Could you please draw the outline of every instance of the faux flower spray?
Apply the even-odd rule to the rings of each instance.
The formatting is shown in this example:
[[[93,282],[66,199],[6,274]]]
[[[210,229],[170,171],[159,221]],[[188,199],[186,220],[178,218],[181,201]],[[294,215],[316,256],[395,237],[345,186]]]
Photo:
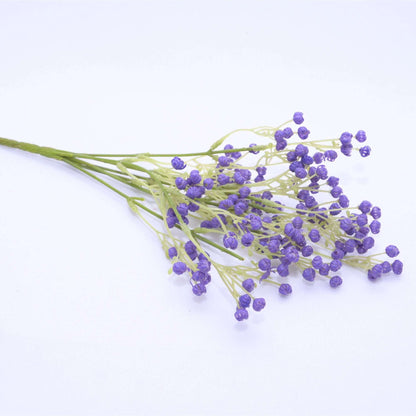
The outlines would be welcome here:
[[[327,165],[335,162],[339,154],[349,157],[357,150],[362,157],[370,156],[370,147],[364,144],[367,135],[361,130],[354,135],[348,132],[342,133],[339,139],[319,140],[308,140],[310,132],[303,124],[303,114],[297,111],[291,120],[278,127],[265,127],[237,130],[216,141],[207,151],[181,154],[94,154],[76,153],[0,138],[0,144],[59,160],[88,175],[125,199],[130,208],[151,227],[159,239],[171,265],[170,272],[189,280],[191,290],[197,296],[204,296],[211,281],[212,272],[219,277],[235,301],[234,317],[239,321],[248,319],[250,309],[258,313],[266,306],[266,300],[255,295],[256,286],[270,283],[282,297],[292,293],[289,277],[299,271],[305,281],[328,280],[330,287],[335,288],[342,284],[341,271],[344,264],[364,270],[370,280],[376,280],[386,273],[402,274],[403,264],[399,259],[392,260],[400,253],[396,246],[388,245],[384,253],[368,254],[375,244],[374,236],[380,232],[381,209],[366,200],[352,207],[337,177],[330,175]],[[257,144],[237,145],[226,142],[238,131],[250,132]],[[149,215],[160,221],[160,226],[149,220]]]

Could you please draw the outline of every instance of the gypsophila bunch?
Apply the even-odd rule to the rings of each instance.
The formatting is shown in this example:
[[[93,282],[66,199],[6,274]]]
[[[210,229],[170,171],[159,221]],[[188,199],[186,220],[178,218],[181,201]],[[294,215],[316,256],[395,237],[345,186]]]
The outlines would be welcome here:
[[[296,112],[291,120],[278,127],[265,127],[237,130],[221,138],[208,151],[182,154],[151,154],[115,155],[75,153],[0,138],[0,144],[39,154],[65,162],[111,189],[125,199],[132,210],[150,226],[160,240],[167,257],[171,263],[170,273],[188,280],[194,296],[204,296],[215,271],[235,301],[235,319],[241,321],[249,318],[249,310],[260,311],[266,306],[265,298],[255,296],[256,288],[263,284],[271,284],[281,296],[287,296],[293,292],[288,278],[298,271],[309,284],[317,279],[329,281],[329,287],[336,288],[342,284],[341,271],[345,265],[363,269],[370,280],[376,280],[386,273],[401,274],[404,266],[397,258],[399,251],[395,245],[387,246],[384,253],[368,254],[375,244],[375,237],[380,231],[381,209],[365,199],[357,205],[351,203],[343,188],[339,178],[330,175],[330,165],[342,156],[350,157],[354,151],[367,158],[372,150],[366,144],[366,133],[360,129],[355,135],[345,131],[337,139],[311,140],[301,112]],[[256,143],[241,145],[227,143],[240,130],[251,134]],[[149,215],[161,222],[161,228],[149,220]],[[126,184],[131,193],[125,192]]]

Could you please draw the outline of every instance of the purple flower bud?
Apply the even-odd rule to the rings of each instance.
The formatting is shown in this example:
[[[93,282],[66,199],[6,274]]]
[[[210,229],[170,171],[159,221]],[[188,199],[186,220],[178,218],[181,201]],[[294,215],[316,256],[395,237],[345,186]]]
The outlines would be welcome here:
[[[176,170],[181,170],[185,168],[186,166],[186,165],[183,161],[183,160],[178,157],[174,157],[171,161],[172,167]]]
[[[310,165],[314,163],[314,161],[312,157],[308,155],[303,155],[301,159],[301,161],[306,167],[306,165]]]
[[[299,125],[303,123],[304,122],[303,113],[301,112],[295,112],[293,116],[293,119],[294,123]]]
[[[253,154],[257,154],[260,152],[258,151],[252,150],[248,151]],[[257,144],[253,143],[249,145],[250,148],[257,147]]]
[[[338,200],[339,204],[342,208],[347,208],[349,205],[349,200],[347,196],[345,195],[340,195]]]
[[[214,184],[214,180],[211,178],[206,178],[203,183],[204,187],[208,190],[211,190],[213,188]]]
[[[172,258],[177,256],[178,255],[176,247],[170,247],[168,250],[168,254],[170,259],[172,259]]]
[[[289,284],[283,283],[285,284],[281,284],[279,288],[279,293],[286,296],[292,293],[292,288]]]
[[[315,163],[319,165],[320,164],[321,164],[323,160],[323,155],[324,157],[323,153],[319,152],[316,152],[313,157]]]
[[[359,149],[360,154],[362,157],[366,157],[370,155],[371,151],[371,148],[369,146],[365,146]]]
[[[238,308],[235,313],[234,316],[235,317],[237,321],[242,321],[248,319],[248,312],[246,309],[242,308]]]
[[[400,253],[398,248],[397,247],[393,245],[390,245],[386,247],[385,251],[388,256],[393,258],[394,257],[395,257]]]
[[[361,130],[360,130],[356,133],[355,137],[357,141],[361,143],[365,141],[366,141],[366,135],[365,131]]]
[[[295,173],[296,177],[300,179],[304,179],[307,175],[307,171],[303,168],[297,168],[295,171]]]
[[[309,151],[309,148],[306,146],[302,144],[298,144],[295,149],[295,152],[296,156],[301,157],[307,155]]]
[[[372,233],[374,234],[378,234],[380,231],[381,225],[379,221],[378,220],[374,220],[370,223],[369,227]]]
[[[239,296],[239,304],[241,308],[245,308],[249,307],[251,302],[251,298],[250,295],[246,294]]]
[[[337,260],[332,260],[329,265],[330,266],[330,270],[334,272],[338,271],[342,266],[342,262],[340,260],[336,259]]]
[[[350,218],[346,217],[348,218],[343,218],[340,222],[340,228],[345,231],[347,231],[353,228],[353,224]]]
[[[345,254],[343,250],[338,248],[337,248],[331,253],[331,257],[335,260],[339,260],[343,258]]]
[[[286,155],[287,161],[289,162],[293,162],[297,160],[297,156],[295,152],[293,151],[289,151]]]
[[[392,269],[391,264],[387,261],[383,261],[385,262],[381,263],[383,271],[384,274],[389,273]]]
[[[394,274],[399,275],[402,273],[403,269],[403,263],[399,260],[395,260],[392,264],[392,269]]]
[[[315,256],[312,260],[312,264],[313,268],[318,269],[322,266],[323,262],[321,256]]]
[[[202,186],[193,186],[187,189],[186,196],[192,199],[198,198],[202,197],[205,192],[205,188]]]
[[[283,131],[283,137],[287,139],[288,139],[293,136],[293,132],[291,128],[290,127],[286,127]]]
[[[181,262],[175,262],[173,265],[173,272],[178,275],[180,275],[184,273],[187,269],[187,267],[185,263]]]
[[[372,248],[374,245],[374,239],[371,237],[367,237],[363,240],[362,244],[364,248],[364,249],[368,250]]]
[[[287,144],[287,142],[286,140],[282,138],[283,139],[276,140],[276,150],[279,151],[280,151],[286,148]]]
[[[264,298],[255,298],[253,302],[253,309],[256,311],[260,311],[265,307],[266,303],[266,302]]]
[[[282,130],[277,130],[274,135],[275,140],[278,141],[283,139],[284,138],[284,134]]]
[[[245,186],[246,187],[242,187],[239,189],[239,193],[242,198],[245,198],[249,196],[251,192],[250,188]]]
[[[316,229],[312,229],[309,233],[308,235],[310,240],[315,243],[319,241],[321,237],[319,231]]]
[[[175,184],[178,189],[181,190],[185,189],[187,186],[187,181],[184,179],[180,177],[177,177],[175,180]]]
[[[270,259],[266,258],[262,258],[258,263],[259,269],[263,271],[267,271],[271,269],[271,263]]]
[[[289,270],[287,265],[283,263],[282,263],[278,265],[277,270],[278,274],[282,277],[287,277],[289,274]]]
[[[207,292],[206,288],[204,284],[200,282],[200,283],[193,285],[192,289],[193,293],[197,296],[201,296],[203,294]]]
[[[305,280],[312,282],[315,278],[315,270],[312,268],[307,268],[303,270],[302,275]]]
[[[330,286],[333,288],[335,288],[341,285],[342,283],[343,282],[341,277],[339,276],[333,276],[330,280]]]
[[[249,292],[251,292],[255,287],[255,283],[253,279],[250,278],[245,280],[242,283],[243,288]]]
[[[319,274],[322,276],[327,276],[329,273],[330,269],[330,265],[326,263],[324,263],[319,269]]]
[[[352,137],[353,137],[351,133],[347,132],[343,132],[340,138],[341,143],[344,145],[350,144],[351,142]]]
[[[334,198],[338,198],[342,193],[343,191],[341,187],[337,186],[335,186],[330,192],[331,194]]]
[[[380,278],[383,272],[383,268],[381,264],[376,264],[376,266],[375,264],[371,270],[372,274],[372,276],[375,278]]]
[[[327,169],[326,169],[325,165],[319,165],[317,168],[316,173],[319,178],[323,180],[326,179],[327,179],[328,175]]]
[[[224,174],[219,174],[217,180],[220,186],[221,185],[225,185],[229,183],[230,181],[230,177]]]
[[[236,233],[230,232],[228,234],[224,235],[223,239],[223,243],[225,248],[234,250],[235,249],[238,247],[238,241],[235,234]]]
[[[243,246],[247,247],[251,246],[252,243],[254,239],[254,235],[249,232],[248,232],[241,237],[241,242]]]
[[[381,209],[379,207],[375,206],[371,209],[370,215],[375,219],[379,219],[381,216]]]
[[[188,205],[188,210],[192,212],[195,212],[199,210],[199,205],[193,202],[190,202]]]
[[[366,214],[361,214],[357,216],[356,219],[357,224],[361,227],[367,224],[368,223],[368,219]]]
[[[339,178],[332,176],[330,176],[327,181],[327,184],[331,187],[333,188],[334,187],[338,186],[339,182]]]
[[[351,144],[342,144],[340,148],[341,153],[342,153],[346,156],[351,156],[352,151],[353,149],[353,145]]]
[[[313,248],[311,246],[307,245],[306,245],[303,247],[301,252],[304,257],[308,257],[313,254]]]
[[[201,177],[198,170],[192,170],[190,173],[188,180],[189,185],[196,185],[201,182]]]
[[[306,127],[302,126],[303,127],[299,127],[297,132],[300,139],[303,140],[307,139],[310,133],[310,132]]]
[[[224,167],[228,167],[233,161],[230,157],[226,156],[221,156],[218,158],[218,162],[219,166]]]
[[[188,205],[185,203],[181,203],[176,207],[179,214],[184,216],[188,215]]]
[[[337,157],[338,156],[336,151],[332,150],[326,150],[324,154],[325,159],[330,162],[334,161]]]
[[[362,213],[366,214],[369,213],[372,206],[371,202],[365,200],[360,203],[359,208],[360,209]]]
[[[298,216],[296,217],[292,220],[292,225],[293,223],[294,228],[299,229],[301,229],[303,224],[303,221],[301,217]]]

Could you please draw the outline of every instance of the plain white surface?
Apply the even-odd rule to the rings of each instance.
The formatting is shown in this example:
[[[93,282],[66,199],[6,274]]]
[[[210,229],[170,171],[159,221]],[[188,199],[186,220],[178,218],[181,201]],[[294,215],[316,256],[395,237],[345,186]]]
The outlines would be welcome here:
[[[383,208],[383,226],[379,247],[391,243],[399,245],[406,270],[401,277],[386,277],[373,285],[362,273],[344,271],[344,286],[335,292],[319,282],[311,286],[294,277],[295,294],[285,300],[267,290],[268,308],[241,326],[232,317],[234,305],[220,282],[212,283],[206,299],[195,299],[186,284],[167,276],[168,264],[157,240],[115,194],[59,163],[5,148],[0,149],[1,206],[0,211],[0,415],[416,415],[413,393],[416,377],[414,222],[414,185],[415,55],[414,50],[416,6],[414,2],[305,2],[251,1],[23,2],[0,2],[0,136],[66,149],[89,152],[185,151],[203,149],[232,129],[284,122],[296,111],[303,111],[314,137],[334,137],[346,130],[366,129],[373,152],[372,157],[338,164],[338,172],[348,185],[347,195],[357,203],[365,197]]]

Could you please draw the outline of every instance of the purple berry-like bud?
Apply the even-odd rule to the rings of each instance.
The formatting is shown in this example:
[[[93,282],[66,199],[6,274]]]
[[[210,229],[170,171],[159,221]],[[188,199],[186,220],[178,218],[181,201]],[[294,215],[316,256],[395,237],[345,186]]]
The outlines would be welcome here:
[[[342,208],[347,208],[349,205],[349,200],[347,196],[345,195],[340,195],[338,200],[339,204]]]
[[[301,252],[303,257],[308,257],[313,254],[313,248],[311,246],[307,245],[306,245],[302,248]]]
[[[374,234],[378,234],[380,231],[381,225],[379,221],[378,220],[374,220],[370,223],[369,227],[372,233]]]
[[[223,243],[225,248],[234,250],[235,249],[238,247],[238,241],[235,234],[236,233],[230,232],[228,234],[224,235],[223,239]]]
[[[330,271],[336,272],[337,271],[342,267],[342,262],[338,259],[334,259],[336,260],[332,260],[329,265],[330,267]]]
[[[213,188],[214,184],[214,180],[211,178],[206,178],[203,183],[204,187],[208,190],[211,190]]]
[[[330,176],[327,181],[327,183],[331,188],[335,187],[339,185],[339,178],[332,176]]]
[[[352,137],[353,137],[351,133],[347,132],[343,132],[340,138],[341,143],[344,145],[350,144],[351,142]]]
[[[198,170],[192,170],[190,173],[188,180],[189,185],[196,185],[201,182],[201,177]]]
[[[383,271],[384,274],[389,273],[392,269],[391,264],[387,261],[385,261],[382,263],[381,264]]]
[[[372,206],[371,202],[365,200],[360,203],[359,208],[360,209],[362,213],[366,214],[369,213]]]
[[[330,269],[330,265],[326,263],[324,263],[319,269],[319,274],[322,276],[327,276],[329,273]]]
[[[183,161],[183,160],[178,157],[174,157],[171,161],[172,167],[176,170],[181,170],[185,168],[186,166],[186,165]]]
[[[298,216],[299,217],[295,217],[292,221],[292,223],[295,229],[301,229],[303,224],[303,222],[302,218]]]
[[[186,196],[192,199],[199,198],[201,198],[205,192],[205,188],[202,186],[192,186],[187,190],[186,195]]]
[[[254,239],[254,235],[252,233],[248,232],[241,237],[241,242],[243,246],[247,247],[251,246],[252,243]]]
[[[188,184],[186,180],[180,177],[177,177],[175,180],[175,184],[178,189],[181,190],[185,189],[186,188]]]
[[[314,269],[312,268],[307,268],[303,270],[302,275],[305,280],[312,282],[315,278],[315,274],[316,274]]]
[[[300,139],[303,140],[307,139],[310,133],[310,132],[306,127],[302,126],[303,127],[299,127],[297,132]]]
[[[330,280],[330,286],[333,288],[335,288],[341,285],[342,283],[343,282],[341,277],[339,276],[333,276]]]
[[[293,119],[294,123],[299,125],[303,123],[304,122],[303,113],[301,112],[295,112],[293,116]]]
[[[337,186],[335,186],[330,192],[333,197],[335,198],[339,198],[339,197],[342,193],[343,191],[341,187]]]
[[[319,178],[323,180],[328,178],[328,172],[325,166],[326,165],[319,165],[317,168],[316,173]]]
[[[343,258],[345,254],[343,250],[338,248],[337,248],[331,253],[331,257],[335,260],[339,260]]]
[[[360,130],[356,133],[355,137],[357,141],[361,143],[366,141],[366,135],[365,131],[361,130]]]
[[[288,139],[293,136],[293,132],[291,128],[290,127],[286,127],[283,131],[283,137],[287,139]]]
[[[251,292],[255,287],[255,283],[253,279],[250,278],[245,280],[242,283],[243,288],[249,292]]]
[[[275,140],[278,141],[284,139],[284,134],[282,130],[277,130],[274,135]]]
[[[319,269],[322,266],[323,262],[321,256],[315,256],[312,260],[312,265],[315,269]]]
[[[370,155],[371,151],[371,148],[369,146],[365,146],[359,149],[360,154],[362,157],[366,157]]]
[[[264,298],[255,298],[253,302],[253,309],[256,311],[260,311],[265,307],[266,303],[266,302]]]
[[[260,152],[258,151],[252,150],[248,151],[253,154],[257,154]],[[250,148],[257,147],[257,144],[253,143],[249,145]]]
[[[246,294],[245,294],[239,297],[239,304],[241,308],[245,308],[249,307],[251,302],[251,298],[250,295]]]
[[[341,153],[342,153],[346,156],[351,156],[352,151],[353,149],[353,145],[351,144],[342,144],[340,148]]]
[[[323,153],[319,152],[316,152],[313,157],[315,163],[319,165],[320,164],[321,164],[323,160],[323,155],[324,157]]]
[[[332,150],[326,150],[324,154],[325,159],[330,162],[334,161],[337,157],[338,156],[336,151]]]
[[[172,259],[172,258],[177,256],[178,255],[176,247],[170,247],[168,250],[168,254],[170,259]]]
[[[394,274],[399,275],[402,273],[403,267],[403,263],[399,260],[395,260],[392,264],[392,269]]]
[[[312,229],[309,233],[308,235],[310,240],[315,243],[319,241],[321,237],[319,231],[316,229]]]
[[[300,179],[304,179],[307,175],[307,171],[303,168],[297,168],[295,171],[295,176]]]
[[[365,250],[367,250],[371,249],[374,245],[374,239],[371,237],[367,237],[363,240],[362,244]]]
[[[262,258],[258,263],[259,269],[263,271],[267,271],[271,269],[271,263],[270,259],[266,258]]]
[[[279,288],[279,293],[286,296],[292,293],[292,288],[289,284],[283,283],[285,284],[281,284]]]
[[[390,257],[395,257],[399,254],[399,250],[396,246],[392,245],[388,245],[385,250],[386,254]]]
[[[196,283],[198,284],[193,285],[192,289],[193,293],[197,296],[201,296],[202,294],[206,293],[206,286],[202,283]]]
[[[286,148],[287,144],[287,142],[286,140],[282,138],[283,139],[276,140],[276,150],[279,151],[280,151]]]
[[[371,209],[370,215],[375,219],[379,219],[381,216],[381,209],[379,207],[375,206]]]
[[[220,185],[225,185],[229,183],[230,181],[230,177],[224,174],[219,174],[217,180]]]
[[[246,309],[242,308],[238,308],[235,313],[234,315],[237,321],[242,321],[248,319],[248,312]]]
[[[185,203],[181,203],[176,207],[179,214],[184,216],[188,215],[188,205]]]
[[[381,264],[376,264],[376,266],[375,264],[371,270],[372,274],[372,276],[375,278],[380,278],[383,272],[383,268]]]
[[[181,262],[177,262],[173,264],[173,272],[178,275],[180,275],[184,273],[187,269],[187,267],[185,263]]]
[[[250,188],[245,186],[246,187],[242,187],[239,189],[239,193],[242,198],[245,198],[249,196],[251,192]]]

